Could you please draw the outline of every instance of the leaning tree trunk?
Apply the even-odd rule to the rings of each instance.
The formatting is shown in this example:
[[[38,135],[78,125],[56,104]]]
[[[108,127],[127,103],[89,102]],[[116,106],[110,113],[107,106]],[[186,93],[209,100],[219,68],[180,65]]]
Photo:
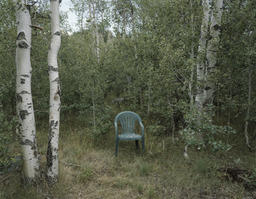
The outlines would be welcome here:
[[[25,180],[29,182],[35,181],[37,179],[39,172],[39,162],[37,149],[35,121],[31,90],[31,73],[32,71],[30,59],[31,39],[31,20],[29,10],[25,4],[25,0],[21,0],[17,1],[13,0],[16,4],[17,35],[16,46],[16,66],[17,70],[16,83],[16,106],[19,122],[18,129],[17,129],[20,137],[23,156],[23,168]]]
[[[49,78],[50,84],[50,101],[49,124],[49,136],[48,140],[47,161],[47,177],[49,182],[53,183],[57,181],[58,177],[58,147],[59,137],[60,103],[60,89],[59,78],[57,58],[59,49],[61,44],[61,38],[59,22],[59,0],[50,0],[51,20],[51,33],[52,37],[48,54]]]

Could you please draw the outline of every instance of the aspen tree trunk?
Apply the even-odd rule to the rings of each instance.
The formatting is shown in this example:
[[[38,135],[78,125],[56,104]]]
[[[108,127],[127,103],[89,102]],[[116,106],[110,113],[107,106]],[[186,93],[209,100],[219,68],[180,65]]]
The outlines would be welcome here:
[[[194,21],[193,4],[193,0],[190,0],[191,16],[191,27],[192,39],[191,48],[190,59],[193,60],[192,64],[193,64],[191,68],[190,78],[189,85],[189,89],[188,93],[190,100],[190,111],[192,111],[194,107],[194,96],[193,89],[194,75],[195,69],[194,62],[195,55],[194,54],[194,41],[193,43],[194,35],[194,31],[195,33],[194,26]],[[185,145],[184,151],[183,155],[185,159],[189,159],[188,150],[188,145]],[[174,134],[175,127],[174,125],[173,136]],[[174,135],[173,137],[173,144],[174,142]],[[173,120],[174,122],[174,119]]]
[[[203,88],[205,79],[206,61],[206,57],[207,39],[208,31],[210,15],[210,0],[203,0],[202,4],[203,8],[203,17],[201,27],[201,34],[199,42],[198,52],[197,75],[197,91],[195,99],[195,104],[201,113],[202,112],[203,106],[206,100],[206,94],[204,89]]]
[[[217,60],[217,54],[218,48],[221,23],[223,0],[212,0],[214,1],[207,0],[203,0],[203,9],[204,15],[201,27],[201,37],[199,43],[197,71],[197,79],[198,83],[197,88],[197,93],[195,101],[198,108],[202,113],[203,107],[207,102],[212,102],[213,98],[213,94],[215,89],[214,86],[214,81],[210,79],[213,72],[216,66]],[[212,4],[212,9],[210,5],[210,4]],[[209,29],[209,34],[208,32]]]
[[[97,60],[98,65],[100,60],[100,56],[99,41],[99,37],[98,28],[96,16],[96,5],[93,4],[92,6],[93,10],[93,24],[94,28],[95,40],[95,49]]]
[[[220,35],[220,31],[222,14],[223,0],[215,0],[215,4],[213,4],[213,8],[211,13],[210,24],[210,30],[209,35],[210,33],[210,39],[208,40],[207,51],[207,52],[206,56],[208,64],[205,72],[206,80],[204,91],[206,94],[206,100],[211,103],[212,103],[213,99],[213,94],[215,90],[215,85],[214,80],[212,80],[213,74],[215,70],[217,61],[217,54],[219,46]]]
[[[23,156],[23,170],[25,179],[27,182],[31,182],[35,181],[39,174],[39,161],[37,147],[35,122],[34,113],[31,90],[31,73],[32,71],[30,59],[31,39],[31,19],[29,11],[25,4],[25,0],[20,0],[18,1],[14,0],[14,3],[16,3],[16,18],[17,22],[16,59],[16,68],[17,72],[16,81],[16,106],[19,122],[17,131],[20,137],[21,145]]]
[[[131,19],[132,21],[132,33],[131,37],[134,43],[134,57],[135,61],[136,69],[137,74],[139,74],[139,70],[138,57],[138,53],[136,41],[136,30],[135,17],[133,11],[132,13]],[[150,111],[151,93],[151,86],[152,85],[148,84],[148,90],[149,94],[148,99],[148,106],[147,115],[149,116]],[[134,81],[132,82],[131,83],[133,87],[132,90],[133,88],[133,92],[134,102],[132,103],[136,104],[137,98],[136,100],[137,92],[137,88],[135,83]],[[131,0],[130,2],[130,6],[133,7]]]
[[[93,123],[94,135],[96,132],[96,114],[95,99],[95,92],[94,94],[95,90],[95,82],[93,78],[93,86],[91,92],[91,96],[93,107]]]
[[[89,3],[90,14],[90,18],[92,16],[93,18],[92,22],[93,24],[94,42],[95,52],[97,60],[97,64],[99,64],[100,60],[99,43],[99,39],[98,28],[96,20],[96,7],[95,3],[92,2],[92,4]],[[93,107],[92,114],[93,112],[93,124],[94,134],[95,134],[97,129],[96,128],[96,112],[95,95],[95,86],[96,88],[94,76],[93,78],[93,84],[91,92],[91,96]],[[91,13],[91,8],[92,10],[92,15]]]
[[[194,35],[194,19],[193,6],[193,2],[194,1],[190,0],[190,5],[192,13],[191,14],[191,27],[192,37],[191,52],[190,57],[193,61],[193,66],[192,64],[191,70],[189,86],[189,90],[190,104],[190,109],[191,111],[194,105],[194,98],[193,89],[194,73],[195,68],[194,65],[194,41],[193,43]]]
[[[149,116],[151,109],[150,104],[151,106],[151,80],[149,80],[148,87],[148,98],[147,111],[147,115]]]
[[[100,57],[99,40],[98,26],[96,20],[96,6],[93,2],[89,2],[89,16],[93,29],[94,38],[95,52],[97,58],[97,62],[99,65]]]
[[[251,102],[252,84],[251,86],[252,78],[252,71],[251,67],[249,67],[248,82],[248,100],[247,109],[246,116],[245,120],[244,133],[246,144],[250,151],[252,149],[250,145],[248,132],[248,128],[250,115]]]
[[[59,78],[57,58],[59,49],[61,44],[61,37],[59,23],[59,0],[50,0],[51,20],[51,37],[52,35],[50,46],[48,53],[49,78],[50,84],[50,101],[49,124],[49,135],[48,139],[47,162],[47,175],[49,182],[53,183],[57,181],[58,175],[58,147],[59,137],[60,103],[60,91]]]
[[[229,104],[228,109],[228,122],[227,123],[229,127],[231,123],[231,107]],[[229,90],[229,100],[230,98],[232,102],[232,88],[230,85]],[[230,76],[230,82],[232,78]]]
[[[175,144],[175,124],[174,117],[174,113],[172,113],[172,143]]]
[[[190,105],[190,109],[191,111],[194,105],[194,98],[193,89],[194,73],[194,65],[192,65],[191,69],[190,80],[189,85],[189,89]],[[194,59],[194,46],[192,43],[191,50],[191,59]]]

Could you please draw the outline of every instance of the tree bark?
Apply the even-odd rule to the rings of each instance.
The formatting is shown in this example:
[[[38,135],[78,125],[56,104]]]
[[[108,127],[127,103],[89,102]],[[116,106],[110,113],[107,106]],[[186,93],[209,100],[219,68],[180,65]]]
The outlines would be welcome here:
[[[205,73],[206,79],[206,83],[204,89],[205,94],[206,92],[206,100],[211,103],[212,103],[213,99],[213,94],[215,90],[215,84],[213,78],[212,78],[216,67],[217,59],[217,54],[219,45],[220,35],[220,31],[222,14],[223,0],[216,0],[214,5],[213,6],[211,14],[210,23],[210,33],[209,31],[210,38],[208,41],[206,58],[207,60],[207,67]]]
[[[193,0],[190,0],[191,16],[191,31],[192,37],[191,50],[190,59],[193,60],[191,68],[190,78],[189,85],[189,91],[188,95],[189,93],[190,103],[190,109],[191,111],[194,105],[194,95],[193,90],[194,74],[195,69],[194,62],[194,57],[195,59],[194,50],[194,31],[195,33],[194,26],[194,21],[193,4]]]
[[[251,102],[251,98],[252,88],[251,84],[252,80],[252,71],[251,67],[249,67],[248,78],[248,100],[247,109],[246,116],[245,120],[244,133],[246,144],[249,149],[249,150],[253,150],[252,149],[250,145],[249,137],[248,132],[248,128],[250,116]]]
[[[93,108],[92,106],[93,109],[92,112],[93,110],[92,114],[93,112],[93,127],[94,131],[93,129],[94,135],[96,135],[96,114],[95,99],[95,81],[93,77],[93,84],[91,92],[91,96]]]
[[[92,4],[93,14],[93,27],[94,31],[93,29],[95,36],[95,51],[97,59],[97,63],[99,64],[100,60],[100,55],[99,40],[99,32],[97,22],[96,6],[98,5]]]
[[[147,115],[149,116],[151,109],[151,80],[149,80],[148,87],[148,96],[147,111]]]
[[[214,1],[207,0],[203,0],[203,9],[204,15],[201,27],[201,37],[199,43],[198,55],[197,74],[197,92],[195,100],[198,109],[202,112],[205,104],[212,102],[213,98],[213,94],[215,89],[214,82],[212,79],[212,75],[216,66],[217,60],[217,53],[218,49],[222,14],[223,0],[212,0]]]
[[[14,0],[14,3],[16,3],[16,18],[17,22],[16,59],[16,67],[17,71],[16,82],[16,106],[19,122],[17,130],[20,137],[21,145],[23,156],[23,168],[25,180],[29,182],[35,181],[39,175],[39,162],[37,146],[36,137],[36,133],[34,112],[32,99],[31,86],[31,73],[32,71],[30,58],[31,44],[31,19],[29,11],[25,4],[25,0],[18,1]]]
[[[59,136],[60,114],[60,87],[59,80],[58,65],[57,58],[59,50],[61,43],[61,36],[59,22],[59,0],[50,0],[51,20],[51,37],[52,35],[50,46],[48,53],[49,78],[50,84],[50,100],[49,123],[49,135],[48,139],[47,162],[47,177],[49,182],[53,183],[57,182],[58,178],[58,148]]]
[[[198,53],[198,58],[197,56],[198,61],[197,66],[197,91],[195,99],[195,104],[201,113],[203,108],[204,103],[206,100],[206,94],[204,89],[203,89],[205,77],[206,61],[206,57],[207,39],[208,31],[210,15],[210,0],[203,0],[202,4],[203,8],[203,17],[201,27],[201,34],[199,42]]]

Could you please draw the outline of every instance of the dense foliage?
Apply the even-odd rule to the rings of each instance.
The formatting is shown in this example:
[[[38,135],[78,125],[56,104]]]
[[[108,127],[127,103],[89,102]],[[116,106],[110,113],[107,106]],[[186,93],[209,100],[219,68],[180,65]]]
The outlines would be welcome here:
[[[223,134],[234,132],[227,127],[219,127],[218,125],[234,126],[242,136],[244,121],[249,121],[249,129],[251,141],[256,141],[256,135],[253,129],[255,122],[255,87],[251,87],[255,78],[256,42],[255,22],[256,4],[253,0],[243,1],[239,0],[225,1],[224,5],[218,56],[218,64],[214,79],[217,88],[211,110],[212,117],[206,116],[204,126],[198,124],[190,103],[189,92],[189,85],[192,84],[192,93],[195,94],[196,86],[196,77],[190,78],[195,69],[202,14],[202,9],[199,0],[194,1],[184,0],[117,0],[109,1],[99,0],[91,1],[87,0],[79,1],[73,0],[73,10],[77,14],[79,31],[71,33],[65,15],[62,18],[62,43],[59,60],[60,66],[62,109],[62,119],[69,115],[84,122],[91,130],[91,135],[98,138],[103,134],[109,133],[114,115],[121,110],[129,110],[138,112],[147,122],[148,133],[157,136],[168,136],[182,129],[181,134],[187,144],[194,144],[194,138],[187,140],[194,133],[200,131],[208,137],[204,143],[197,140],[195,144],[204,145],[208,143],[215,149],[228,149],[230,145],[224,144]],[[4,125],[15,116],[15,41],[16,33],[14,8],[10,0],[1,0],[0,5],[0,96],[0,131],[1,137],[0,148],[4,147],[11,134],[10,124]],[[37,123],[47,118],[49,89],[47,70],[47,47],[49,43],[49,9],[46,1],[38,1],[31,10],[33,25],[41,27],[42,29],[33,28],[32,57],[33,76],[32,87]],[[250,91],[251,102],[247,102]],[[245,115],[250,106],[250,114]],[[2,153],[0,163],[4,161]],[[193,50],[195,56],[190,56]],[[0,150],[5,153],[6,149]]]

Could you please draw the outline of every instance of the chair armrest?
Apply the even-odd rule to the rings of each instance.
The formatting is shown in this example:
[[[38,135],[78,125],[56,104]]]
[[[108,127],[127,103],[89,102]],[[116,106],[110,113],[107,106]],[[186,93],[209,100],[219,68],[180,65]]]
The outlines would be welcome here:
[[[115,134],[117,138],[118,136],[118,127],[117,122],[114,122],[115,130]]]
[[[144,135],[144,126],[142,122],[139,122],[139,123],[141,127],[141,133],[143,137]]]

